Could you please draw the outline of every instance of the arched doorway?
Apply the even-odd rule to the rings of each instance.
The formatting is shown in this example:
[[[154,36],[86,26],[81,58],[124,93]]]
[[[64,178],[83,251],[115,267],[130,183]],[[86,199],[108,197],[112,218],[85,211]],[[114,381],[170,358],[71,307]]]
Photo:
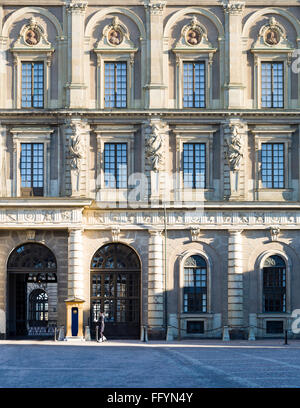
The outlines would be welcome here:
[[[16,248],[9,257],[7,266],[8,274],[8,324],[7,331],[10,336],[29,336],[33,335],[38,336],[52,335],[57,318],[57,266],[54,254],[45,246],[41,244],[30,243],[26,243]]]
[[[105,335],[109,338],[138,338],[140,333],[140,285],[141,267],[139,259],[136,253],[129,246],[122,244],[107,244],[97,250],[92,259],[91,266],[91,321],[92,331],[95,331],[95,323],[98,319],[100,311],[105,313]]]

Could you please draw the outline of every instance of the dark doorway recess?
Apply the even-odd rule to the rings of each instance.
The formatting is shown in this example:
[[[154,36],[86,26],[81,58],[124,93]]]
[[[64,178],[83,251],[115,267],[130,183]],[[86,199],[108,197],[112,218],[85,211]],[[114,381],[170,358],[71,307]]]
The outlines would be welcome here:
[[[123,244],[107,244],[97,250],[92,259],[91,266],[91,315],[90,317],[92,332],[95,336],[96,321],[98,320],[100,311],[105,313],[105,329],[104,333],[107,338],[139,338],[140,332],[140,285],[141,267],[139,259],[135,251],[128,246]]]

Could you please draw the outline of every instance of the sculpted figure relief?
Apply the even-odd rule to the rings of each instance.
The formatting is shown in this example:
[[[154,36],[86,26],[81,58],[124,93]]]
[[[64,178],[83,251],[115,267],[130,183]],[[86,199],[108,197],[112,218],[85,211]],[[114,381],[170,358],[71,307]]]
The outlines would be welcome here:
[[[71,137],[70,143],[71,163],[70,161],[71,168],[77,171],[78,173],[80,170],[80,161],[83,157],[84,153],[84,146],[83,148],[81,133],[78,124],[72,124],[71,126],[73,134]]]
[[[147,157],[151,164],[152,170],[156,172],[160,170],[163,159],[162,153],[163,143],[162,135],[161,134],[159,128],[157,124],[152,124],[151,126],[152,130],[146,141],[146,157]]]
[[[234,171],[238,171],[240,167],[241,160],[243,156],[242,151],[242,147],[241,135],[239,134],[239,130],[237,125],[233,125],[232,128],[232,132],[229,141],[226,138],[225,142],[226,152],[226,157],[229,164],[231,170]]]

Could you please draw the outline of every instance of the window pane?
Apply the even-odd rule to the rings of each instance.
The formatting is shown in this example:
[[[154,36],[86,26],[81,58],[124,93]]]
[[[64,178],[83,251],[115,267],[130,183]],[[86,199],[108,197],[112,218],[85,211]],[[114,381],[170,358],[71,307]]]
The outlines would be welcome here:
[[[272,261],[274,257],[270,257],[265,263],[265,264],[269,263],[270,265],[263,268],[263,302],[264,312],[286,312],[286,270],[285,265],[282,259],[282,266],[278,266]]]
[[[268,188],[284,188],[284,172],[285,168],[284,157],[284,143],[263,143],[261,147],[262,169],[261,167],[262,175],[262,183],[263,187]]]
[[[107,108],[127,108],[127,62],[106,62],[104,65],[104,84],[105,106]]]
[[[202,188],[202,189],[206,187],[206,147],[205,143],[183,143],[183,169],[184,187],[191,188]]]
[[[205,260],[199,256],[193,256],[188,258],[185,264],[184,271],[184,285],[183,308],[184,312],[207,312],[207,269]]]
[[[22,108],[43,108],[44,104],[44,62],[38,62],[34,63],[30,62],[22,62],[22,67],[21,74],[22,78],[21,89],[21,104]]]
[[[261,106],[264,108],[284,108],[284,83],[283,62],[263,62],[261,65],[261,90],[262,94],[261,101]]]
[[[32,195],[36,195],[38,196],[43,195],[44,179],[44,143],[21,143],[20,169],[21,175],[21,188],[32,188]]]
[[[183,107],[188,108],[205,108],[205,62],[183,62]]]
[[[104,148],[104,173],[105,187],[112,188],[127,188],[127,143],[105,143]]]

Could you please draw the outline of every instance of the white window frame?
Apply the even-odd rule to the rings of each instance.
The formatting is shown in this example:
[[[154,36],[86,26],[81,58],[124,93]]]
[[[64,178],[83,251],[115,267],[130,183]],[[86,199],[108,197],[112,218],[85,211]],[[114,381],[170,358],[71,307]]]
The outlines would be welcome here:
[[[13,197],[21,197],[21,170],[20,166],[21,152],[21,143],[44,143],[44,192],[43,196],[50,196],[50,149],[51,135],[55,130],[48,128],[14,128],[9,131],[12,133],[13,145]]]
[[[180,256],[179,267],[179,276],[178,299],[178,311],[180,318],[180,327],[182,336],[186,337],[187,321],[195,321],[204,320],[204,333],[195,334],[191,337],[207,336],[207,331],[211,328],[212,324],[213,314],[211,310],[211,275],[212,267],[210,259],[204,251],[199,248],[193,248],[195,249],[190,249],[185,252]],[[196,255],[203,257],[205,259],[207,266],[207,312],[184,312],[183,309],[184,285],[184,269],[186,260],[190,257]]]
[[[13,105],[15,109],[24,109],[28,110],[33,109],[45,109],[49,107],[50,101],[50,92],[51,86],[50,82],[51,74],[50,70],[51,66],[52,56],[54,52],[54,49],[48,40],[44,29],[37,24],[34,17],[29,24],[23,26],[20,32],[20,36],[9,51],[13,54],[14,63],[13,78],[13,86],[14,98]],[[43,108],[22,108],[21,100],[22,96],[22,62],[44,62],[44,104]],[[25,38],[27,30],[33,28],[38,31],[41,39],[37,45],[30,45],[26,43]]]
[[[96,104],[98,109],[113,110],[118,109],[122,110],[131,108],[133,107],[134,95],[134,57],[126,52],[122,53],[114,54],[103,52],[97,54],[97,93],[96,91],[97,102]],[[105,71],[104,67],[106,62],[126,62],[127,66],[127,104],[126,108],[122,108],[114,107],[113,108],[105,107]]]
[[[260,335],[263,335],[267,337],[274,337],[274,334],[266,334],[266,327],[267,321],[278,320],[283,320],[284,324],[283,331],[287,328],[289,321],[291,310],[291,289],[290,284],[291,280],[291,272],[292,266],[289,257],[285,253],[280,250],[273,249],[263,252],[259,257],[257,261],[257,265],[258,281],[259,285],[258,290],[259,295],[258,302],[258,307],[259,313],[257,314],[258,322],[259,322],[258,326],[264,329]],[[286,312],[263,312],[263,266],[266,259],[273,255],[277,255],[281,257],[285,261],[286,267]]]
[[[191,50],[180,51],[175,49],[172,49],[176,56],[176,108],[186,110],[190,109],[197,110],[201,110],[210,109],[212,106],[212,93],[213,89],[212,84],[212,69],[213,55],[216,50],[205,51],[197,50],[195,53]],[[189,108],[183,106],[184,82],[183,80],[184,70],[183,66],[184,62],[205,62],[205,107],[197,107]]]
[[[176,181],[175,192],[175,199],[181,201],[184,199],[185,202],[187,197],[183,196],[184,193],[191,197],[191,201],[195,201],[195,199],[204,200],[203,193],[213,192],[213,135],[217,130],[216,128],[201,126],[178,126],[172,131],[175,133],[176,141],[176,167],[178,174]],[[205,182],[206,188],[202,189],[184,188],[183,171],[183,143],[204,143],[206,146],[206,178]]]
[[[283,52],[279,53],[269,52],[261,52],[253,51],[255,55],[254,56],[254,108],[258,109],[269,110],[274,109],[275,111],[279,111],[291,107],[291,55],[290,51]],[[282,108],[270,108],[262,107],[261,101],[262,89],[261,84],[262,76],[261,64],[264,62],[283,62],[283,83],[284,103]]]
[[[255,149],[256,154],[255,157],[255,200],[270,200],[270,192],[272,192],[272,200],[276,201],[276,199],[281,200],[283,193],[292,192],[291,167],[291,154],[292,136],[295,130],[288,126],[270,126],[266,127],[257,127],[251,132],[254,133]],[[267,188],[262,185],[262,178],[261,174],[262,168],[261,149],[263,143],[284,143],[284,160],[285,164],[284,173],[284,188],[280,189],[272,188]]]
[[[128,194],[129,190],[128,185],[128,180],[134,171],[134,140],[136,129],[132,126],[118,126],[104,125],[102,126],[97,126],[94,131],[96,133],[97,145],[97,156],[96,189],[97,200],[108,202],[113,198],[117,201],[127,201]],[[115,188],[113,189],[105,186],[104,161],[104,147],[106,143],[127,143],[127,188]]]

